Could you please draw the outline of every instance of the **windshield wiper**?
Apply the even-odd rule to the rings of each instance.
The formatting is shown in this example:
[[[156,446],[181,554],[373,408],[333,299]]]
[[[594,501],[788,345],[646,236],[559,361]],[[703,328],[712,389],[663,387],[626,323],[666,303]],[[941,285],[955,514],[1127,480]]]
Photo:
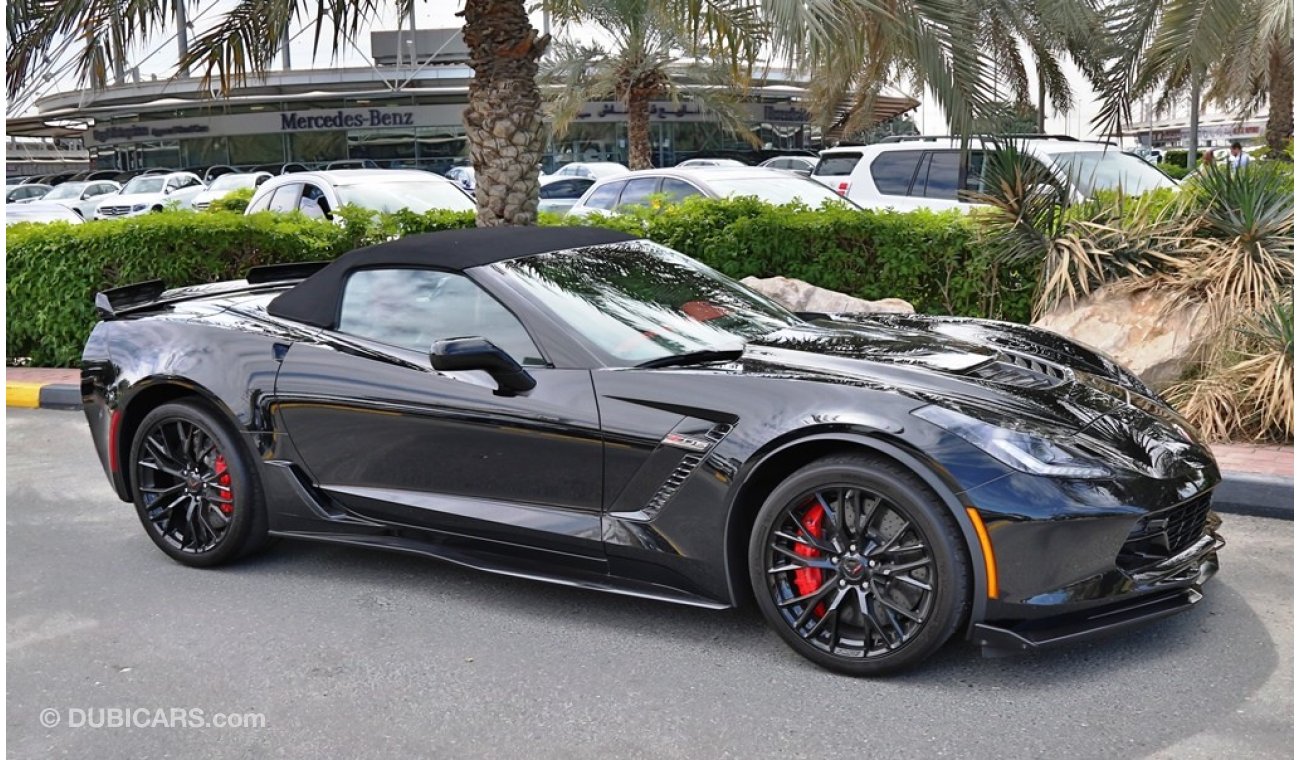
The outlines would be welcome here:
[[[636,365],[637,368],[654,368],[681,365],[697,364],[735,360],[743,356],[744,348],[732,349],[708,349],[689,352],[652,359]]]

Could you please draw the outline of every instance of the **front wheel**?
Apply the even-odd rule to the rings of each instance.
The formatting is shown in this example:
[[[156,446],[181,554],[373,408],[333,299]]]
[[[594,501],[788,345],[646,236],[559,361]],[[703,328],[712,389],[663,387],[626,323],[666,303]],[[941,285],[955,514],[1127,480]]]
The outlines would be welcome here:
[[[969,563],[959,529],[940,500],[910,472],[890,460],[861,455],[837,455],[820,459],[795,472],[772,492],[759,512],[748,549],[751,581],[759,606],[768,622],[795,651],[825,668],[856,676],[880,675],[911,667],[929,656],[951,637],[968,613],[971,591]]]

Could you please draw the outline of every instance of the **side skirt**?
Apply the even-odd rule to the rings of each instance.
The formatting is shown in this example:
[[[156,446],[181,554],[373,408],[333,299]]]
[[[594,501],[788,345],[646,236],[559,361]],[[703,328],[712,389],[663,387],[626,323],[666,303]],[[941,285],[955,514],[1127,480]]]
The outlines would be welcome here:
[[[547,564],[521,557],[517,558],[442,541],[428,541],[389,535],[349,535],[300,531],[275,530],[270,533],[277,536],[415,554],[490,573],[630,596],[709,609],[727,609],[731,605],[656,584],[610,575],[568,568],[561,574]]]

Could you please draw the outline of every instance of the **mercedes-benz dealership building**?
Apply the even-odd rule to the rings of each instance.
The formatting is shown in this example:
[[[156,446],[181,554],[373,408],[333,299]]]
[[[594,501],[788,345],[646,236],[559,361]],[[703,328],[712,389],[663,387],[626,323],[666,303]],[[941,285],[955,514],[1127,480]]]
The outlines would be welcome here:
[[[461,117],[472,72],[458,30],[423,30],[413,33],[372,31],[370,67],[271,71],[242,83],[224,94],[203,88],[198,76],[122,82],[101,90],[79,90],[48,95],[36,101],[37,114],[7,120],[9,137],[80,138],[93,168],[189,167],[222,164],[245,166],[298,162],[313,164],[345,159],[369,159],[389,168],[424,168],[440,172],[465,159],[468,149]],[[783,71],[769,70],[756,80],[745,98],[752,129],[766,150],[805,150],[821,146],[821,137],[803,106],[807,83]],[[724,128],[694,101],[654,103],[651,132],[654,163],[666,167],[697,155],[749,151],[752,145]],[[620,103],[589,103],[563,137],[550,137],[543,162],[546,170],[571,161],[627,161],[627,110]],[[917,100],[901,96],[879,97],[875,117],[885,119],[916,108]],[[401,47],[415,50],[413,55],[399,56]]]

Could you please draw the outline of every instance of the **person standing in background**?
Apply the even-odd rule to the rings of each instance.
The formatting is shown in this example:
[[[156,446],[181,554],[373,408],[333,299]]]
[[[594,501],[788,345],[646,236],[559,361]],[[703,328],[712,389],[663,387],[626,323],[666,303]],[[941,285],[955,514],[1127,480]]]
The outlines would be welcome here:
[[[1230,152],[1227,163],[1230,169],[1235,170],[1245,167],[1250,163],[1250,156],[1243,151],[1240,142],[1233,142],[1230,147]]]

